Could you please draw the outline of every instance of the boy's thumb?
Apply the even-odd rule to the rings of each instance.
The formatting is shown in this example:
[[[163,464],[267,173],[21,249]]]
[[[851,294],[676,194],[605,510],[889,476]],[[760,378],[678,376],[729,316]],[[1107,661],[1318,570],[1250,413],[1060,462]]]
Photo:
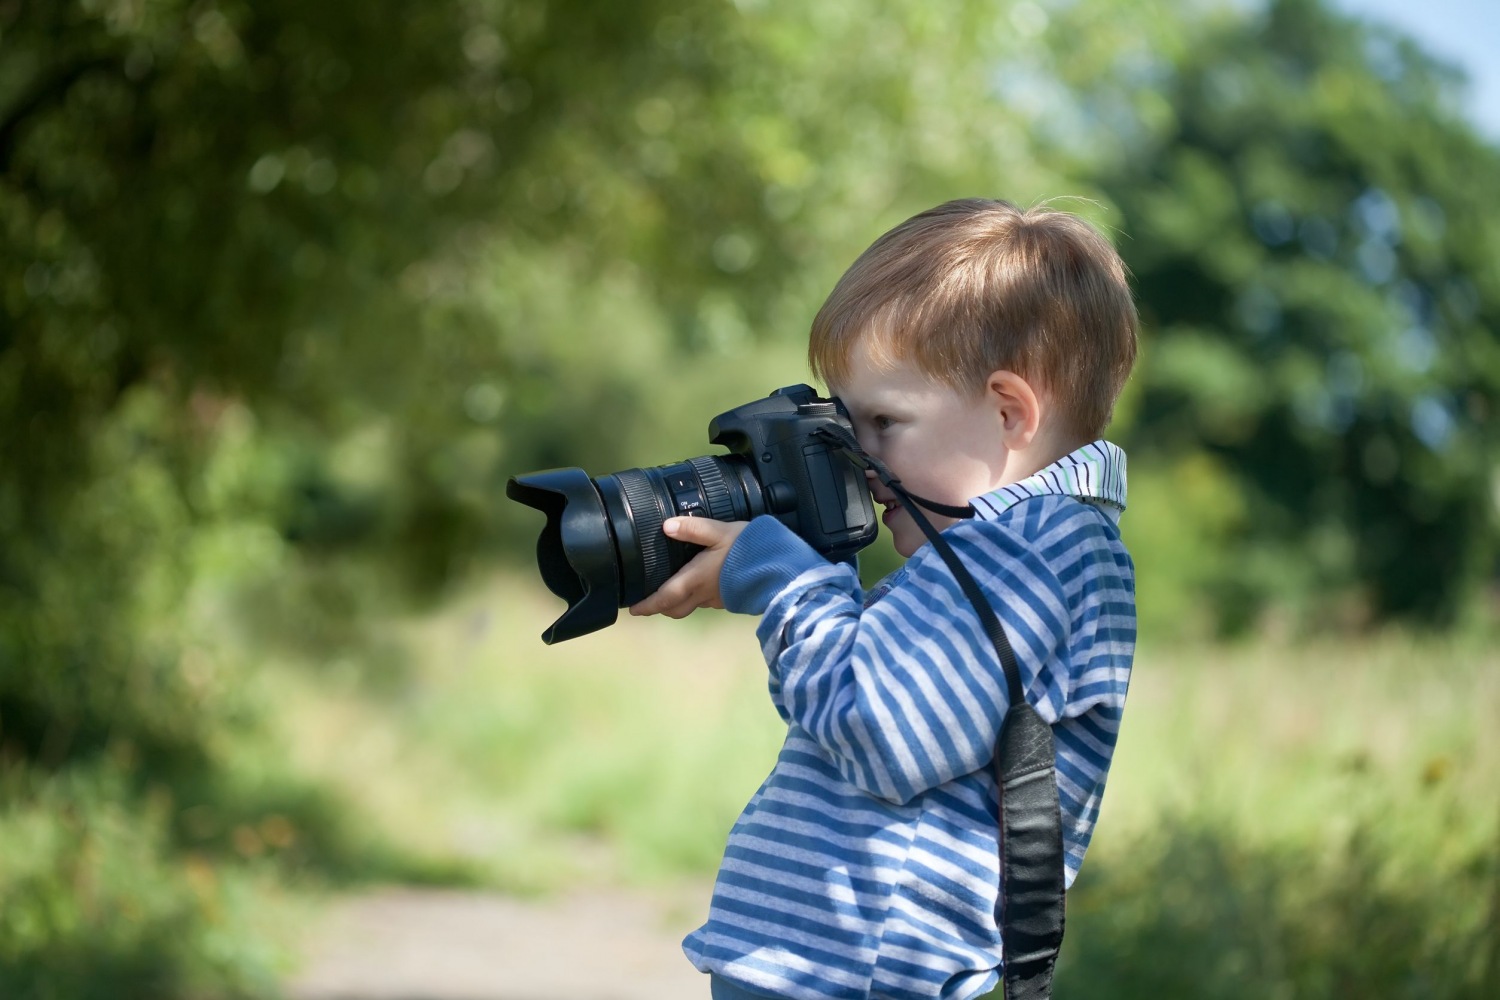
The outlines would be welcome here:
[[[663,526],[664,533],[673,539],[696,544],[710,545],[717,537],[717,529],[723,523],[707,517],[675,517],[667,520]]]

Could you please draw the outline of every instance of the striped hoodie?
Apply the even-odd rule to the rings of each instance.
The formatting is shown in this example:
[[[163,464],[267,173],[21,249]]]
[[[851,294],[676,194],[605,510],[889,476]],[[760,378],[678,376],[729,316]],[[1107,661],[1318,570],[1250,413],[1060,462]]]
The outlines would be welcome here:
[[[686,937],[683,949],[694,965],[752,991],[795,1000],[969,1000],[997,986],[1002,955],[995,915],[999,880],[996,788],[987,770],[1008,702],[1003,672],[976,614],[930,543],[865,597],[852,567],[828,562],[773,517],[759,517],[740,534],[721,571],[721,593],[727,609],[763,616],[757,631],[769,669],[770,696],[789,729],[775,766],[731,830],[706,923]],[[1068,885],[1079,871],[1098,811],[1123,709],[1135,642],[1134,569],[1116,528],[1126,489],[1124,452],[1097,440],[1024,480],[973,500],[978,515],[943,533],[991,600],[1016,653],[1029,700],[1054,730]]]

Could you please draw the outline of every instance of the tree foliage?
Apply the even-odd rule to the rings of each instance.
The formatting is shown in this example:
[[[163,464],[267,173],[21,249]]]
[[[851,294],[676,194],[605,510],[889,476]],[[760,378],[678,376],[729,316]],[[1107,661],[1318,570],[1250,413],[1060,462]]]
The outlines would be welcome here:
[[[232,862],[261,828],[294,828],[318,865],[347,866],[339,822],[291,776],[237,775],[236,752],[265,710],[248,690],[257,657],[292,653],[319,664],[355,651],[369,676],[390,661],[369,624],[440,592],[486,548],[506,543],[499,488],[506,473],[541,464],[643,465],[706,449],[701,428],[713,409],[764,390],[798,359],[807,305],[879,226],[1000,165],[1038,191],[1046,186],[1014,115],[964,108],[1011,42],[986,28],[986,5],[890,2],[872,10],[665,0],[615,7],[585,1],[290,4],[241,0],[0,0],[0,519],[0,767],[19,776],[0,788],[0,836],[49,813],[48,789],[70,781],[66,812],[142,813],[155,866],[190,852],[172,886],[200,885],[202,865]],[[87,921],[42,926],[7,963],[13,992],[48,992],[46,955],[95,947]],[[165,985],[189,952],[131,938],[98,964],[140,962]],[[28,914],[53,910],[52,894],[69,892],[55,871],[25,885]],[[104,829],[105,856],[134,856],[136,845]],[[903,38],[932,49],[923,69],[900,57]],[[0,866],[0,890],[16,891],[25,872]],[[685,374],[710,357],[723,373],[709,380]],[[127,775],[105,793],[88,784],[95,773]]]
[[[1208,31],[1175,66],[1158,66],[1170,117],[1101,177],[1129,236],[1120,244],[1134,275],[1150,341],[1131,433],[1141,455],[1168,458],[1203,451],[1231,476],[1243,506],[1212,583],[1226,621],[1249,622],[1259,607],[1291,598],[1324,609],[1352,590],[1371,615],[1447,623],[1461,616],[1494,570],[1497,523],[1494,495],[1500,416],[1500,225],[1492,180],[1500,171],[1500,156],[1451,110],[1451,74],[1397,34],[1351,23],[1310,0],[1277,0],[1263,15]]]
[[[815,299],[880,223],[1003,172],[1014,186],[1042,190],[1049,175],[1028,153],[1020,119],[988,94],[993,65],[1024,44],[995,27],[988,5],[887,3],[871,11],[664,1],[615,10],[579,0],[532,4],[438,2],[424,5],[81,0],[58,4],[0,3],[0,215],[6,260],[0,333],[1,646],[12,669],[5,739],[38,754],[49,727],[64,744],[103,745],[121,713],[83,708],[88,672],[138,659],[137,624],[182,599],[193,578],[191,543],[224,522],[268,524],[300,571],[253,589],[252,620],[267,639],[328,631],[375,571],[395,593],[433,594],[500,532],[496,500],[503,473],[532,465],[666,461],[675,456],[638,445],[670,425],[672,446],[703,451],[702,427],[729,384],[748,397],[771,379],[721,377],[665,393],[695,357],[733,361],[765,344],[796,345]],[[206,480],[217,450],[239,441],[247,418],[258,464],[229,494]],[[124,670],[141,703],[176,704],[169,642],[159,663]],[[830,58],[830,53],[886,52],[891,59]]]

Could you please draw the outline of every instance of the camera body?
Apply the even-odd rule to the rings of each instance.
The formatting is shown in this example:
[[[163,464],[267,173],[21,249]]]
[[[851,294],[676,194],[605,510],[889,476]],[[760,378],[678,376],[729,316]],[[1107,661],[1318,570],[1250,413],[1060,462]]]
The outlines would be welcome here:
[[[539,571],[550,590],[570,606],[542,635],[547,644],[595,631],[614,622],[619,607],[628,607],[654,592],[699,549],[667,538],[662,530],[663,521],[672,516],[706,516],[729,522],[771,513],[830,560],[848,560],[875,538],[879,527],[864,473],[817,434],[830,424],[852,432],[848,417],[838,400],[820,398],[810,386],[795,384],[720,414],[709,423],[709,439],[729,450],[727,455],[694,457],[672,465],[627,470],[594,479],[578,468],[555,469],[510,478],[506,495],[548,515],[537,545]]]
[[[801,384],[776,390],[766,398],[748,403],[715,417],[709,424],[709,440],[751,463],[765,497],[766,509],[817,550],[832,560],[847,559],[872,542],[879,527],[864,474],[814,434],[829,421],[849,427],[848,417],[837,400],[821,399],[811,387]]]

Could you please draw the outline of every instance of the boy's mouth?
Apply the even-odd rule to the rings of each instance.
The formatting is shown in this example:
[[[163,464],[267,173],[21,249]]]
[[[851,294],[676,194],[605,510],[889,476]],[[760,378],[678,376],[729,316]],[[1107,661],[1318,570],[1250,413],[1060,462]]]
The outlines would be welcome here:
[[[888,525],[893,517],[901,511],[901,504],[894,499],[889,501],[881,501],[885,508],[882,517],[882,522]]]

